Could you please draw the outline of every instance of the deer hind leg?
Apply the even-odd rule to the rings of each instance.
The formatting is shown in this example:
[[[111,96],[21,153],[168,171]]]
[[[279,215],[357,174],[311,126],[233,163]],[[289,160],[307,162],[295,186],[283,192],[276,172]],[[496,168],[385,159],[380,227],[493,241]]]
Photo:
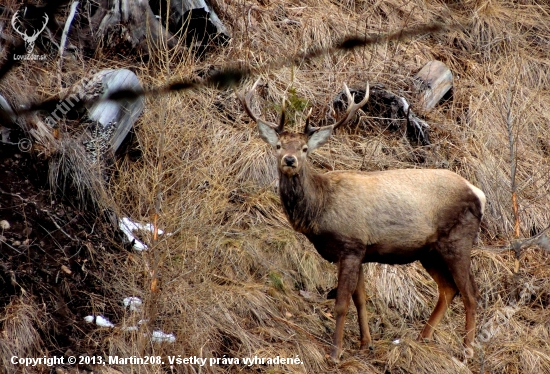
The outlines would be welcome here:
[[[454,260],[449,266],[455,282],[460,292],[464,305],[466,315],[464,344],[467,348],[471,348],[475,337],[477,297],[477,288],[474,281],[473,275],[470,269],[470,255],[468,250],[468,254],[464,258]]]
[[[336,325],[333,340],[333,348],[330,356],[333,361],[338,362],[342,352],[343,334],[345,319],[352,296],[355,292],[358,284],[359,275],[362,270],[361,263],[361,259],[356,257],[349,256],[341,258],[338,264],[338,282],[335,306]],[[365,320],[366,318],[366,309],[365,311]]]
[[[461,219],[459,224],[452,229],[447,238],[446,242],[440,248],[440,254],[444,258],[450,272],[463,300],[466,315],[464,344],[467,348],[471,348],[475,337],[477,297],[478,290],[471,269],[471,249],[476,238],[479,227],[479,219],[468,211],[464,215]]]
[[[353,301],[357,310],[360,333],[360,349],[365,349],[367,346],[371,349],[373,349],[371,337],[368,324],[368,316],[366,306],[366,292],[364,280],[364,276],[362,266],[360,266],[360,269],[356,288],[352,296]]]
[[[421,260],[422,265],[432,277],[438,286],[439,296],[435,307],[418,339],[423,340],[432,339],[433,333],[435,328],[443,318],[445,313],[452,301],[459,291],[447,266],[447,265],[438,254],[433,252],[427,255],[431,257]]]

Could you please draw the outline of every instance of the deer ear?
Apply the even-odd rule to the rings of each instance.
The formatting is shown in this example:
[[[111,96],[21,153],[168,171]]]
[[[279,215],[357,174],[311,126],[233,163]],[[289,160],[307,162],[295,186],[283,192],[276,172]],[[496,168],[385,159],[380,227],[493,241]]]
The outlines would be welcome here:
[[[327,127],[322,127],[317,130],[309,135],[308,140],[308,147],[310,152],[326,143],[332,133],[332,126],[325,126]]]
[[[275,129],[268,124],[262,121],[263,120],[258,120],[257,123],[258,128],[260,137],[266,142],[271,145],[274,146],[278,143],[279,137]]]

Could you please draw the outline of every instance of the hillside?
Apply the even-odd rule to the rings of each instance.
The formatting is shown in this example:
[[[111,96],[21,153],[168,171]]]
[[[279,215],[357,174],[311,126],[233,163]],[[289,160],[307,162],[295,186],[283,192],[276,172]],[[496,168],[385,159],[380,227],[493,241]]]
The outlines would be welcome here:
[[[66,87],[95,70],[124,67],[135,72],[146,89],[181,80],[194,79],[228,69],[251,70],[238,87],[217,89],[209,85],[146,97],[145,109],[134,130],[140,158],[118,157],[96,212],[77,200],[72,189],[51,193],[47,181],[48,158],[37,152],[23,153],[16,146],[0,145],[0,220],[9,221],[10,228],[0,228],[0,353],[5,372],[54,372],[44,365],[26,371],[10,362],[11,357],[45,357],[78,355],[132,357],[161,356],[165,364],[57,365],[59,372],[194,373],[550,373],[550,261],[548,252],[534,246],[521,252],[518,274],[514,274],[514,253],[503,249],[515,238],[511,166],[515,163],[520,238],[536,235],[550,224],[550,56],[550,7],[545,0],[499,1],[340,1],[321,0],[246,1],[216,0],[213,6],[233,36],[226,46],[213,46],[200,56],[184,45],[161,49],[146,60],[131,54],[81,56],[65,60],[63,82]],[[366,113],[336,134],[310,157],[316,170],[382,170],[402,168],[444,168],[457,172],[484,191],[489,202],[471,262],[480,293],[474,358],[465,358],[462,343],[465,310],[457,297],[435,333],[435,342],[416,342],[437,298],[437,285],[418,263],[401,266],[364,264],[373,352],[359,352],[357,314],[352,306],[346,320],[343,359],[335,366],[327,358],[334,328],[333,301],[325,298],[336,285],[336,265],[323,260],[303,235],[295,233],[286,220],[277,191],[277,174],[273,154],[236,98],[235,90],[248,90],[259,76],[263,82],[253,99],[255,110],[276,123],[283,97],[288,97],[287,128],[299,131],[310,107],[314,123],[326,120],[328,106],[345,83],[354,89],[377,84],[407,99],[416,113],[430,124],[430,145],[412,144],[403,133],[381,125],[380,117]],[[21,63],[0,80],[0,93],[19,103],[43,100],[59,92],[56,58]],[[412,92],[412,76],[432,59],[444,62],[455,76],[452,98],[428,112],[422,113]],[[449,30],[326,53],[311,59],[292,58],[314,48],[329,49],[348,36],[381,35],[433,23],[451,26]],[[143,224],[154,223],[167,234],[157,236],[145,231],[140,237],[149,250],[139,252],[123,241],[115,220],[109,221],[106,206],[117,215]],[[300,358],[301,364],[243,364],[243,358],[276,358]],[[203,367],[198,362],[169,365],[169,356],[208,358]],[[101,327],[83,321],[87,315],[107,317],[116,327]],[[139,297],[144,305],[133,312],[123,305],[124,297]],[[152,342],[152,331],[174,334],[176,341]]]

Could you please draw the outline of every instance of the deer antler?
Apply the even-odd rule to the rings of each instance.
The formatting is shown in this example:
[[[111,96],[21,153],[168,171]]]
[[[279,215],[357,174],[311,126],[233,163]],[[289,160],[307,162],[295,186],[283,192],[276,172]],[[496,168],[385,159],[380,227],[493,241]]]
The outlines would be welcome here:
[[[307,117],[306,118],[304,132],[307,136],[311,135],[311,134],[319,129],[318,127],[311,126],[310,123],[310,118],[312,113],[312,109],[314,108],[311,108],[308,113]]]
[[[45,12],[44,16],[45,20],[43,26],[39,31],[35,31],[32,36],[29,37],[32,38],[33,38],[41,33],[46,27],[49,20],[49,18],[47,14]]]
[[[11,20],[11,24],[14,30],[19,34],[24,37],[26,37],[26,33],[20,31],[16,23],[18,20],[19,22],[19,10],[15,12]]]
[[[354,99],[354,95],[351,95],[348,87],[344,82],[344,91],[346,94],[348,103],[348,107],[346,111],[346,115],[337,122],[336,124],[332,125],[334,130],[335,129],[345,124],[351,120],[357,111],[361,108],[368,102],[369,96],[369,86],[368,81],[365,92],[365,96],[361,102],[355,103]]]
[[[283,131],[285,119],[285,100],[283,99],[281,116],[280,117],[279,125],[272,122],[267,121],[264,119],[257,116],[253,113],[251,109],[250,100],[254,90],[260,81],[261,79],[260,77],[254,84],[248,93],[243,97],[241,92],[236,94],[242,105],[245,110],[251,119],[256,122],[261,122],[273,128],[277,133],[281,133]]]
[[[367,83],[365,94],[365,96],[361,102],[355,104],[354,97],[350,92],[348,87],[344,82],[344,91],[346,94],[348,102],[348,107],[344,116],[337,123],[333,125],[328,125],[333,127],[333,130],[345,124],[351,120],[357,111],[367,103],[369,98],[369,84]],[[306,118],[306,122],[304,130],[304,134],[308,135],[308,136],[320,129],[319,127],[315,127],[310,125],[311,109]],[[330,111],[334,112],[333,107]]]

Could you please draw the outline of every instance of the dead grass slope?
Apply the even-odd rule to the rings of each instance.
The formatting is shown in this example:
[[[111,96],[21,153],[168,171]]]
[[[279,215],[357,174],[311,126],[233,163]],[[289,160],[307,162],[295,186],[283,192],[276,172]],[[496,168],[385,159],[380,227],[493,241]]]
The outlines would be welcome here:
[[[376,347],[373,353],[356,352],[358,335],[355,311],[350,309],[345,336],[345,357],[339,366],[328,365],[325,355],[333,333],[332,302],[322,299],[335,284],[335,266],[322,260],[303,236],[294,233],[286,222],[276,191],[276,173],[270,152],[257,135],[255,125],[245,116],[232,91],[198,90],[149,99],[136,133],[144,156],[138,163],[120,162],[111,190],[119,212],[145,222],[159,213],[159,226],[174,235],[147,239],[151,250],[131,255],[124,267],[116,269],[125,290],[143,298],[146,306],[141,316],[122,315],[119,323],[146,317],[154,327],[177,335],[176,344],[152,345],[140,332],[124,333],[116,329],[109,335],[89,332],[98,353],[123,356],[155,354],[209,357],[301,357],[304,365],[246,366],[241,365],[175,366],[172,370],[179,373],[287,372],[406,373],[509,372],[550,373],[549,262],[547,254],[530,249],[522,256],[519,276],[512,276],[513,256],[486,250],[492,245],[504,243],[513,236],[508,121],[512,126],[517,148],[517,179],[522,235],[527,236],[546,227],[549,221],[549,86],[550,8],[544,1],[342,1],[315,0],[268,2],[215,1],[221,17],[232,26],[233,39],[229,46],[197,59],[183,49],[161,53],[138,73],[148,86],[230,65],[259,68],[275,59],[319,46],[329,46],[346,35],[385,32],[430,22],[457,23],[464,25],[444,34],[423,36],[402,42],[389,42],[350,52],[336,54],[262,73],[266,85],[255,100],[266,116],[274,120],[282,95],[294,97],[290,121],[300,123],[304,116],[303,105],[312,106],[315,120],[324,119],[327,105],[344,82],[361,88],[366,81],[380,84],[415,101],[409,91],[413,74],[432,58],[445,62],[456,75],[452,101],[424,115],[432,126],[430,147],[411,146],[403,135],[378,127],[376,118],[364,117],[356,126],[339,133],[312,157],[318,169],[449,168],[485,190],[489,203],[479,248],[473,254],[473,264],[481,295],[476,357],[465,361],[461,346],[464,314],[461,302],[455,301],[435,335],[435,343],[418,344],[415,340],[435,301],[436,285],[417,264],[395,267],[373,264],[365,265],[372,332]],[[160,373],[169,368],[120,366],[122,372]],[[151,271],[160,277],[162,291],[151,293]]]

